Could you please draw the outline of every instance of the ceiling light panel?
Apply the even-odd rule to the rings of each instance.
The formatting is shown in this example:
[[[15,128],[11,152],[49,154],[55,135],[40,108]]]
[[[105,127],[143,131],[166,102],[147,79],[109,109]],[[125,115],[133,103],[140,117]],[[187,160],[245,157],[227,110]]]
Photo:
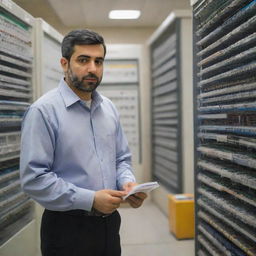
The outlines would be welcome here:
[[[109,12],[109,19],[138,19],[140,16],[141,12],[138,10],[113,10]]]

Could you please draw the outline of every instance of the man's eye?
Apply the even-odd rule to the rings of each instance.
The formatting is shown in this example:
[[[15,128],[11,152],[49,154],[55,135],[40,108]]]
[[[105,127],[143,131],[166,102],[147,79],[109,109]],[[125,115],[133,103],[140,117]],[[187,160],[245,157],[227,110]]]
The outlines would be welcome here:
[[[97,60],[94,62],[98,65],[102,65],[103,64],[103,60]]]
[[[79,59],[78,61],[81,63],[85,63],[89,60],[85,59]]]

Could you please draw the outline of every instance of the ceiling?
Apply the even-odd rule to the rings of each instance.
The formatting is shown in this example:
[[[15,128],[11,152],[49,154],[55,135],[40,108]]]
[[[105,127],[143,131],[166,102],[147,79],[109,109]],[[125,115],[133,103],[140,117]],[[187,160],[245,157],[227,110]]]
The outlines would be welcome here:
[[[74,27],[112,27],[154,27],[159,26],[172,10],[183,9],[190,10],[190,0],[71,0],[12,0],[34,17],[40,17],[50,24],[55,26]],[[136,9],[141,10],[141,17],[137,20],[108,20],[108,12],[113,9]]]

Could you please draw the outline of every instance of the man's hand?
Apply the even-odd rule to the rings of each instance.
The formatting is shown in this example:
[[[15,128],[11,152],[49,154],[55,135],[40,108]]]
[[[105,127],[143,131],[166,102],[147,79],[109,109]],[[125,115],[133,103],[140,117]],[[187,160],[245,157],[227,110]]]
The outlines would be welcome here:
[[[138,192],[140,193],[136,193],[128,197],[125,201],[129,203],[131,207],[136,208],[140,207],[145,199],[147,198],[147,194],[146,193]],[[124,185],[123,187],[124,191],[128,193],[134,186],[138,185],[138,184],[133,182],[129,182],[125,184]]]
[[[132,190],[133,187],[139,184],[137,183],[132,182],[128,182],[123,185],[123,190],[127,192],[127,193],[131,191],[129,190]]]
[[[126,195],[128,193],[124,191],[108,190],[98,190],[100,191],[96,191],[93,204],[93,208],[105,214],[109,214],[113,212],[118,208],[119,208],[120,204],[122,201],[122,197]]]

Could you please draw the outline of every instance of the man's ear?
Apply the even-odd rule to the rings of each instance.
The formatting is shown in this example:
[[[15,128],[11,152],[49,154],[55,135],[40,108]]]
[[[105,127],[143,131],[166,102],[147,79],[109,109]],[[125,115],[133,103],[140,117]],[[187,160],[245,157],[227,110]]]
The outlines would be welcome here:
[[[68,68],[69,61],[65,58],[63,56],[60,60],[61,65],[64,72],[64,73],[67,72]]]

